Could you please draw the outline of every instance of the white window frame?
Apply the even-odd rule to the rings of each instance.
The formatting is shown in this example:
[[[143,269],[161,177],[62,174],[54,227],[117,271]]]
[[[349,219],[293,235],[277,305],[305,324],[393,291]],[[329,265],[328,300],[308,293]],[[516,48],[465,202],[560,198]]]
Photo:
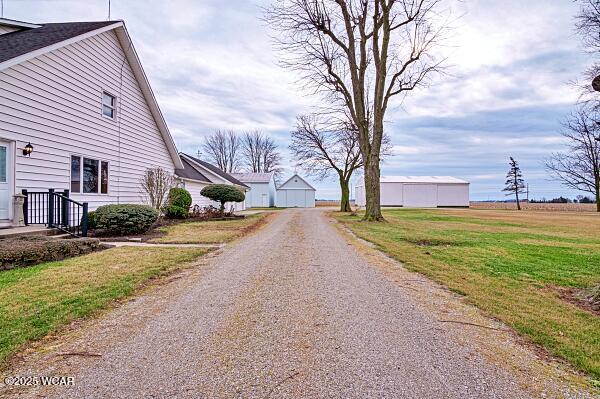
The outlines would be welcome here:
[[[111,187],[110,180],[111,166],[109,161],[99,158],[72,153],[69,157],[69,189],[72,194],[91,195],[97,195],[106,196],[110,195]],[[91,160],[98,161],[98,192],[89,192],[87,193],[83,192],[84,181],[83,178],[84,177],[83,170],[84,158]],[[77,157],[80,159],[79,172],[80,176],[79,183],[80,188],[78,192],[71,191],[72,173],[72,169],[71,165],[72,161],[72,157]],[[107,186],[107,193],[101,193],[102,185],[102,165],[104,162],[107,166],[108,175]]]
[[[117,114],[117,100],[118,102],[117,96],[116,96],[110,92],[105,90],[103,90],[101,94],[101,108],[100,110],[103,117],[113,121],[116,120]],[[104,103],[104,97],[105,95],[110,96],[113,100],[113,105],[109,105]],[[111,109],[112,111],[112,117],[109,116],[104,114],[104,108],[105,106]]]

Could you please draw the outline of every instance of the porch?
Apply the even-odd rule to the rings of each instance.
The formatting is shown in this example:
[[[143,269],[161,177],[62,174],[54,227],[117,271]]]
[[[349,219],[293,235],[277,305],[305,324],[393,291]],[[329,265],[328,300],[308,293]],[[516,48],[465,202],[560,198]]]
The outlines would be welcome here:
[[[88,202],[81,203],[69,198],[69,190],[59,190],[50,189],[46,191],[31,191],[23,189],[21,194],[16,194],[13,199],[13,224],[0,229],[0,238],[28,235],[51,235],[64,233],[76,237],[86,237],[88,232]]]

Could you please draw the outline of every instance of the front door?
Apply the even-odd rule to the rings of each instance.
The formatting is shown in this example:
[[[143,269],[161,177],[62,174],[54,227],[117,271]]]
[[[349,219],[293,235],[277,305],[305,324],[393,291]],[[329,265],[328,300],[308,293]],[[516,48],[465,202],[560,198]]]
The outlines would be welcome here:
[[[0,221],[9,219],[10,195],[10,186],[9,182],[10,168],[10,158],[9,143],[4,142],[0,142]]]
[[[268,204],[268,199],[267,194],[262,194],[261,208],[262,207],[266,207],[270,206]]]

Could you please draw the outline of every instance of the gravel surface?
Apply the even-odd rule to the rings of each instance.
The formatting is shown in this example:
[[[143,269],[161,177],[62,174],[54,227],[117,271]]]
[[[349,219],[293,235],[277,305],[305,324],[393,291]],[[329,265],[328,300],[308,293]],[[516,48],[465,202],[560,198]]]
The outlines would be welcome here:
[[[181,274],[174,281],[111,312],[98,321],[87,324],[52,347],[29,356],[10,375],[67,375],[75,377],[75,387],[37,387],[3,392],[11,397],[122,398],[215,398],[321,397],[346,398],[386,397],[391,398],[525,398],[538,396],[521,382],[545,377],[520,375],[479,351],[481,328],[439,322],[435,314],[420,302],[412,287],[398,284],[346,240],[319,209],[281,211],[268,226],[250,236],[219,250],[192,270]],[[89,351],[103,356],[56,356],[64,351]],[[486,329],[492,339],[508,339],[508,333]],[[557,388],[555,393],[546,391],[548,397],[567,395]],[[461,302],[456,297],[444,294],[450,301]],[[486,319],[492,328],[503,326]]]

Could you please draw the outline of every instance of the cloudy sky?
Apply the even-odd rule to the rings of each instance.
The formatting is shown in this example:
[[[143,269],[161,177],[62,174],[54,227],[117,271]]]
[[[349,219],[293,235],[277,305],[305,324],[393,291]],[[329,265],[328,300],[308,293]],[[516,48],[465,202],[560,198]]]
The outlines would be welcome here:
[[[576,5],[569,0],[464,0],[453,3],[454,29],[444,52],[451,67],[451,75],[440,80],[431,88],[417,92],[387,114],[387,130],[394,144],[394,153],[381,168],[384,175],[451,175],[471,181],[471,199],[500,199],[509,154],[519,160],[533,198],[578,194],[550,180],[543,167],[544,158],[564,145],[559,135],[560,123],[573,108],[577,95],[570,84],[591,60],[583,52],[572,28]],[[218,128],[242,130],[259,128],[272,136],[286,155],[287,174],[293,172],[295,166],[286,151],[296,114],[307,112],[316,101],[298,90],[294,76],[277,66],[277,54],[272,47],[268,29],[260,19],[262,0],[112,0],[111,18],[125,21],[179,149],[194,154],[205,135]],[[108,17],[108,0],[4,0],[4,17],[33,22],[104,20]],[[316,182],[317,198],[335,198],[338,192],[335,181]]]

